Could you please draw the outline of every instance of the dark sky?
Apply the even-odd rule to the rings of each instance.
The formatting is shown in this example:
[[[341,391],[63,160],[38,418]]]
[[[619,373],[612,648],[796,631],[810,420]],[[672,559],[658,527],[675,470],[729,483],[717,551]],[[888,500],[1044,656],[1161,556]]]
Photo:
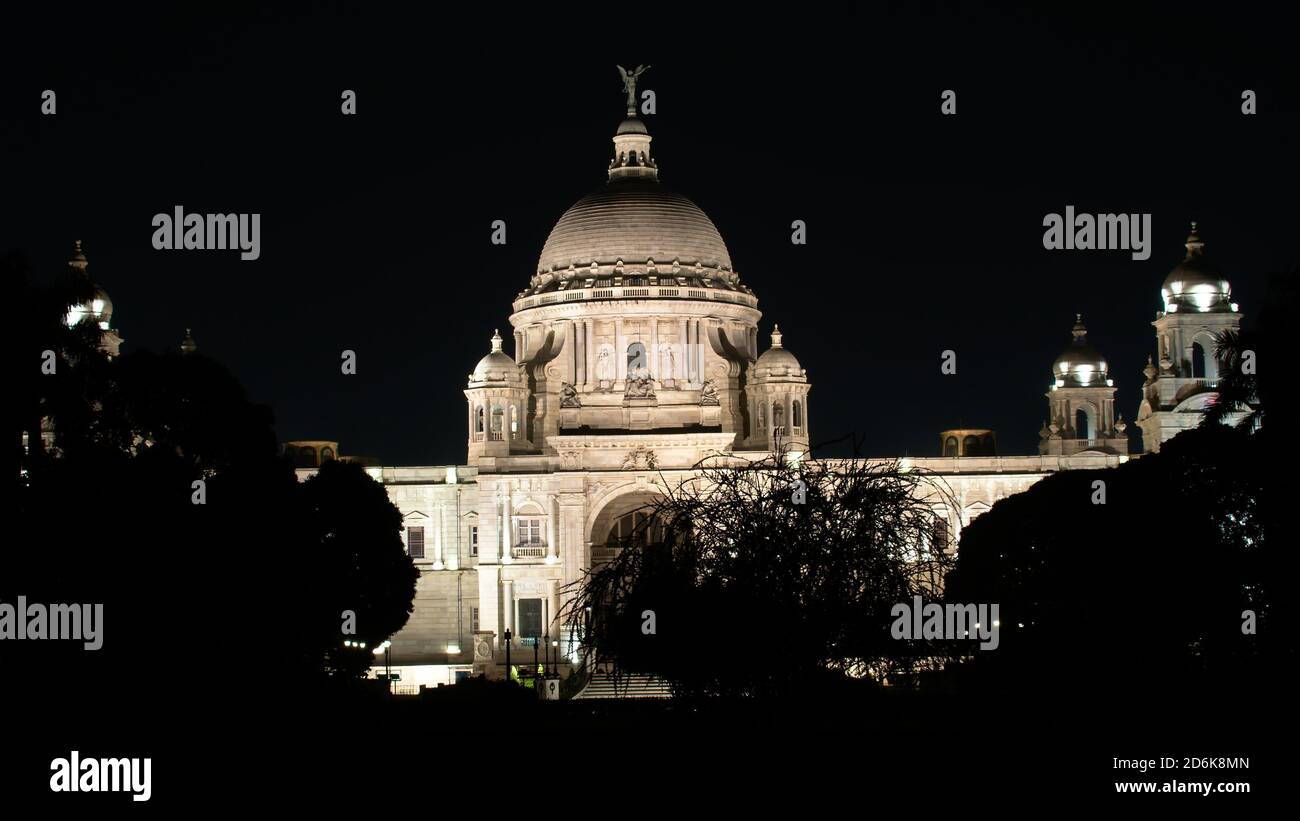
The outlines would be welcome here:
[[[829,9],[631,5],[626,16],[608,4],[555,16],[498,5],[476,17],[435,4],[389,12],[273,11],[226,3],[209,9],[6,18],[0,89],[3,188],[0,252],[23,249],[41,273],[60,270],[75,238],[84,240],[92,275],[109,290],[127,349],[175,347],[189,325],[204,352],[228,364],[256,399],[274,407],[281,437],[339,439],[343,452],[375,455],[390,465],[464,462],[464,382],[497,326],[507,335],[511,300],[527,283],[549,229],[571,203],[602,184],[623,102],[616,65],[652,64],[642,83],[657,92],[658,114],[647,118],[664,183],[697,201],[720,228],[737,270],[760,298],[762,347],[775,320],[812,378],[810,420],[815,442],[856,432],[870,455],[937,453],[939,429],[960,424],[994,427],[1003,453],[1034,452],[1051,362],[1067,343],[1075,311],[1110,362],[1124,416],[1134,419],[1162,278],[1181,258],[1189,220],[1199,219],[1209,255],[1227,270],[1244,313],[1257,312],[1267,274],[1296,264],[1299,86],[1285,20],[1241,15],[1228,19],[1178,6],[1141,18],[1129,7],[1029,12],[1008,7],[899,13],[836,4]],[[1125,252],[1046,252],[1041,219],[1069,204],[1084,212],[1152,212],[1155,243],[1150,261],[1133,262]],[[189,211],[262,213],[262,259],[246,263],[230,252],[155,252],[150,218],[179,204]],[[940,92],[957,90],[958,116],[939,116]],[[358,91],[358,116],[340,115],[340,91]],[[791,220],[808,222],[809,245],[790,245]],[[1256,90],[1260,114],[1240,115],[1240,92]],[[40,116],[40,92],[57,91],[58,115]],[[340,374],[341,350],[357,350],[359,374]],[[957,351],[958,375],[940,375],[940,351]],[[508,245],[489,244],[492,220],[507,220]]]

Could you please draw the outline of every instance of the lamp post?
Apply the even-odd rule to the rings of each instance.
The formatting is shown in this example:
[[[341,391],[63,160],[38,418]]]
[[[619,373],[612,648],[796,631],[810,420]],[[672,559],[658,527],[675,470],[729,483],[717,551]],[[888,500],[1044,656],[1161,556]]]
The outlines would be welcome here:
[[[552,656],[552,676],[558,677],[558,637],[551,640]]]
[[[387,688],[390,695],[392,694],[391,664],[390,666],[391,657],[390,653],[391,641],[386,639],[381,644],[374,649],[373,653],[376,655],[383,653],[385,660],[385,676]]]
[[[506,673],[506,677],[508,684],[510,681],[511,665],[510,660],[510,656],[512,633],[510,629],[504,630],[505,651]]]

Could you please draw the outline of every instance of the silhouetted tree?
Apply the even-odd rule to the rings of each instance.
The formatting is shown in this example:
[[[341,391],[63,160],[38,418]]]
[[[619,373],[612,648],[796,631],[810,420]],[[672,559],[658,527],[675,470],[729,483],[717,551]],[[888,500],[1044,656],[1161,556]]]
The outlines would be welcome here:
[[[1207,409],[1204,424],[1220,424],[1235,412],[1245,413],[1239,425],[1249,430],[1264,425],[1266,412],[1271,412],[1277,420],[1276,427],[1285,429],[1296,413],[1294,398],[1296,391],[1290,374],[1284,363],[1289,360],[1295,316],[1300,308],[1297,291],[1300,284],[1300,268],[1294,268],[1289,274],[1273,276],[1270,280],[1260,314],[1254,323],[1237,332],[1227,331],[1217,336],[1215,354],[1219,367],[1216,401]]]
[[[278,455],[270,409],[249,402],[239,382],[220,364],[201,355],[128,353],[111,362],[97,349],[97,338],[60,330],[69,299],[22,291],[26,269],[12,260],[5,262],[6,283],[23,295],[26,327],[52,341],[27,344],[19,351],[21,371],[39,374],[39,346],[62,345],[57,376],[20,377],[19,420],[12,430],[21,468],[9,476],[13,515],[4,550],[0,550],[0,601],[103,604],[103,647],[90,653],[77,642],[0,641],[0,666],[20,703],[78,703],[77,716],[106,721],[156,710],[170,696],[222,706],[210,720],[262,705],[269,695],[340,670],[354,675],[374,661],[368,653],[335,658],[343,640],[342,610],[357,610],[358,637],[373,644],[400,629],[411,609],[415,572],[400,543],[400,516],[381,486],[355,465],[329,465],[319,478],[299,483],[289,462]],[[38,417],[53,418],[57,452],[48,455],[21,447],[24,430],[39,444]],[[202,480],[205,504],[195,504],[196,482]]]
[[[402,516],[382,485],[371,478],[360,464],[330,460],[300,486],[304,511],[302,552],[297,558],[308,569],[303,589],[310,604],[304,607],[302,623],[311,632],[303,638],[303,646],[316,648],[332,672],[357,676],[375,662],[369,652],[351,653],[342,646],[341,617],[344,610],[354,611],[357,632],[353,637],[371,648],[403,627],[412,611],[419,572],[406,552],[401,535]]]
[[[1013,688],[1099,687],[1153,691],[1261,672],[1294,652],[1293,616],[1284,611],[1293,577],[1275,575],[1295,565],[1267,527],[1265,472],[1245,430],[1217,426],[1186,431],[1163,445],[1161,451],[1110,470],[1065,472],[1048,477],[1025,492],[1003,499],[964,529],[957,565],[947,578],[946,594],[952,599],[1000,604],[1000,649],[974,657],[975,680]],[[1250,609],[1259,617],[1259,636],[1242,635],[1243,612]],[[1096,504],[1097,482],[1104,483],[1105,503]]]
[[[583,656],[613,665],[622,673],[650,673],[666,679],[678,695],[768,696],[786,694],[913,667],[925,654],[918,646],[890,638],[891,607],[916,595],[933,596],[950,557],[930,543],[935,518],[931,506],[949,497],[926,475],[893,462],[789,460],[783,452],[755,461],[720,456],[699,463],[697,476],[678,480],[662,477],[661,495],[644,509],[647,516],[623,541],[615,558],[585,575],[566,608],[566,621],[580,633]]]

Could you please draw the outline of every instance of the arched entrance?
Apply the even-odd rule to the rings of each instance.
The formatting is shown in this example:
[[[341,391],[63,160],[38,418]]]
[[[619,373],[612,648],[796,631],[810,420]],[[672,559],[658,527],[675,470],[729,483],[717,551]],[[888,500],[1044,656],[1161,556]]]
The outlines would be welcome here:
[[[588,540],[591,546],[591,567],[596,568],[606,563],[616,555],[623,538],[631,534],[650,517],[657,494],[643,487],[619,495],[606,502],[593,519],[588,534]]]

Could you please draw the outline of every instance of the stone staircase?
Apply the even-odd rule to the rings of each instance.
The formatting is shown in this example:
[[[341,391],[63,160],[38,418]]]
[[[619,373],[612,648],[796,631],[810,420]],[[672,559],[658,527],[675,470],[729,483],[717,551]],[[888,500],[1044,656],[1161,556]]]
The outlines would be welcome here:
[[[624,675],[616,681],[613,675],[605,672],[594,672],[585,686],[574,698],[579,699],[620,699],[643,698],[670,698],[672,694],[669,685],[663,680],[647,675]]]

